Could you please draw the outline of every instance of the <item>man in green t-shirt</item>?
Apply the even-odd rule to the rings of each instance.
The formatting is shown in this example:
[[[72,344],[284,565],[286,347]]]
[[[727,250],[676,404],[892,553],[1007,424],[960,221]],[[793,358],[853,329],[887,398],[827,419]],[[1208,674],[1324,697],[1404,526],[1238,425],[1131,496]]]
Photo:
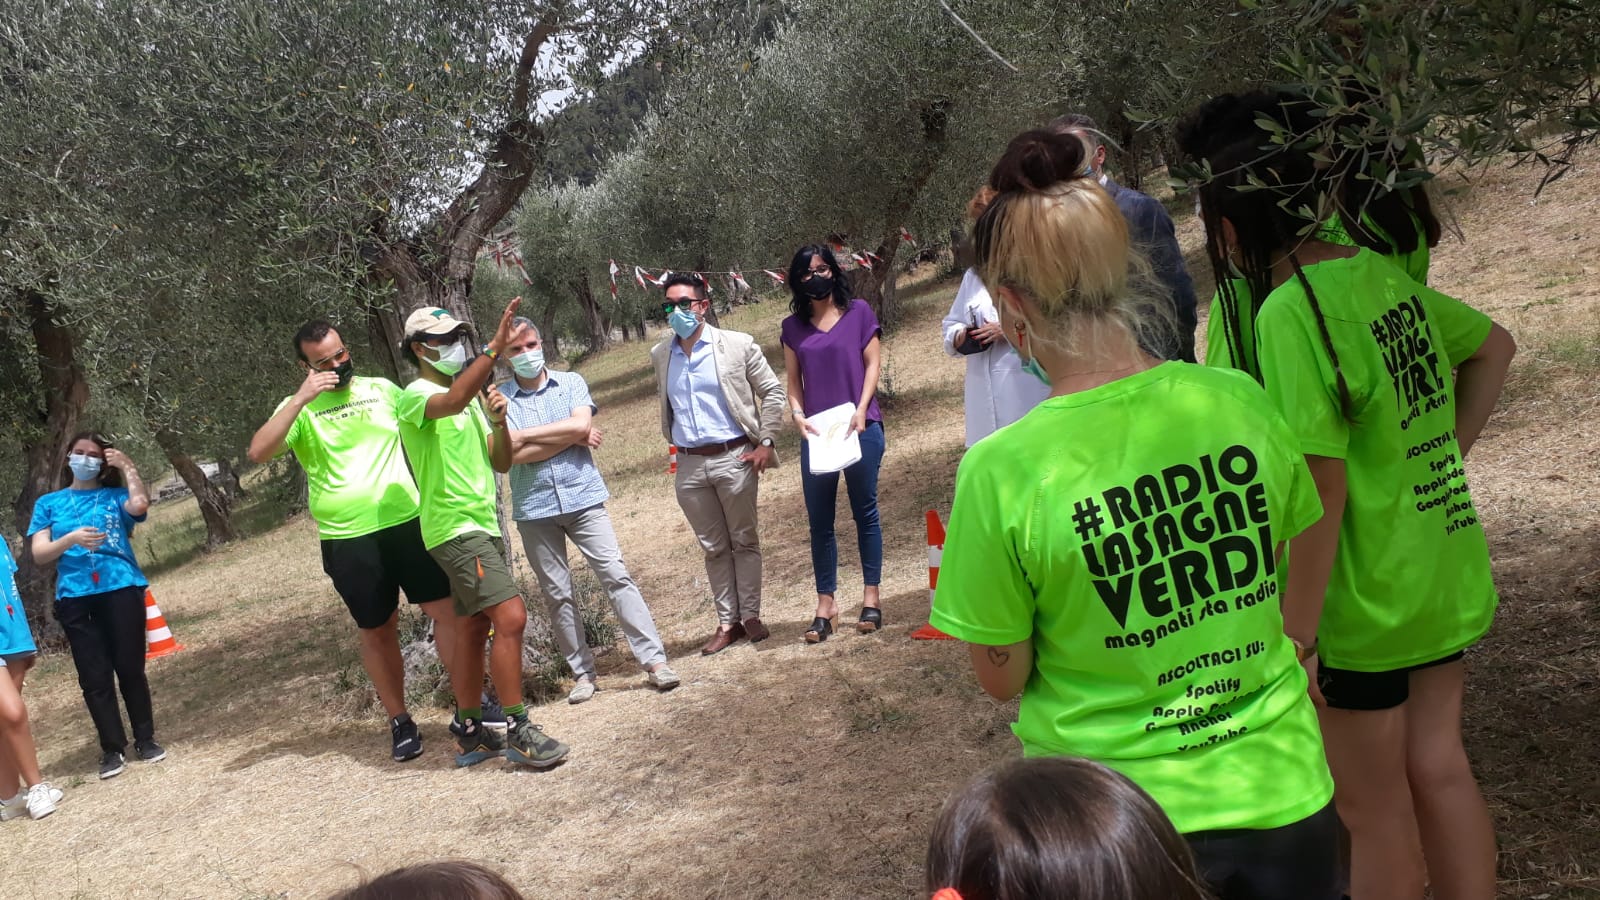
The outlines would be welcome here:
[[[522,647],[527,611],[508,567],[497,515],[495,473],[510,471],[513,445],[506,424],[506,397],[487,386],[496,359],[527,327],[512,328],[519,297],[509,303],[496,331],[477,358],[468,363],[467,327],[442,308],[424,307],[406,318],[404,351],[419,367],[420,377],[405,388],[397,404],[400,434],[419,484],[422,542],[449,577],[459,622],[451,676],[458,706],[454,729],[458,736],[457,766],[468,766],[502,754],[510,761],[542,768],[558,763],[569,749],[530,722],[522,698]],[[483,727],[477,704],[483,676],[484,650],[492,627],[496,638],[490,651],[490,675],[508,718],[507,735]],[[488,415],[474,400],[484,390]]]
[[[402,451],[395,408],[401,390],[387,379],[353,376],[353,361],[336,328],[320,319],[302,326],[292,340],[306,377],[296,394],[284,399],[253,437],[247,454],[253,462],[264,463],[291,449],[307,474],[310,511],[318,526],[323,566],[358,627],[362,662],[390,719],[393,759],[405,762],[422,754],[421,736],[404,703],[404,671],[397,631],[399,591],[433,620],[435,639],[441,662],[450,669],[457,617],[452,607],[448,577],[425,551],[419,524],[417,491]]]

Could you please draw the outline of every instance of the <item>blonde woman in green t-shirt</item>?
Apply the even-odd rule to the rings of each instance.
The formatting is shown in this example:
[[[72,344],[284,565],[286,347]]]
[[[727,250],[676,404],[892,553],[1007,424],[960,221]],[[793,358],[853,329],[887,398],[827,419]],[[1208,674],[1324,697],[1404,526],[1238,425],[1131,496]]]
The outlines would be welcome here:
[[[1357,900],[1418,900],[1430,881],[1436,897],[1487,900],[1495,891],[1495,843],[1491,822],[1462,744],[1463,652],[1487,632],[1497,603],[1484,533],[1471,499],[1462,465],[1500,393],[1515,346],[1509,334],[1478,311],[1418,283],[1377,253],[1301,234],[1307,221],[1295,212],[1327,210],[1324,198],[1340,192],[1330,175],[1342,167],[1316,164],[1305,150],[1267,150],[1252,136],[1205,156],[1216,176],[1199,190],[1210,255],[1217,272],[1240,271],[1253,296],[1265,298],[1253,325],[1261,377],[1307,458],[1327,515],[1292,541],[1284,609],[1289,635],[1319,650],[1311,662],[1325,706],[1320,715],[1341,817],[1351,835],[1351,896]]]
[[[1279,611],[1276,563],[1279,546],[1322,514],[1301,454],[1262,390],[1242,373],[1156,360],[1138,346],[1145,306],[1129,282],[1135,263],[1125,222],[1112,198],[1083,172],[1085,149],[1076,138],[1038,131],[1016,137],[989,178],[999,195],[974,226],[979,273],[996,300],[1001,327],[1023,360],[1023,370],[1049,384],[1052,394],[1019,420],[973,445],[960,464],[932,625],[971,644],[972,663],[984,690],[1001,701],[1022,695],[1016,732],[1027,756],[1076,756],[1101,762],[1129,777],[1157,801],[1193,849],[1200,873],[1220,900],[1268,897],[1326,900],[1337,897],[1336,823],[1329,776],[1303,669]]]

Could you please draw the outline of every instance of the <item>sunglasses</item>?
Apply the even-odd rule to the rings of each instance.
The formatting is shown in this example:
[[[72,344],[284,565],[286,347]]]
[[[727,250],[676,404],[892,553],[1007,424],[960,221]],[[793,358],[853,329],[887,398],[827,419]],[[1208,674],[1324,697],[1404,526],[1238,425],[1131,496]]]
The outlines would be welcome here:
[[[662,304],[662,313],[669,315],[675,310],[680,310],[687,311],[694,303],[699,302],[698,298],[690,297],[675,301],[668,300]]]

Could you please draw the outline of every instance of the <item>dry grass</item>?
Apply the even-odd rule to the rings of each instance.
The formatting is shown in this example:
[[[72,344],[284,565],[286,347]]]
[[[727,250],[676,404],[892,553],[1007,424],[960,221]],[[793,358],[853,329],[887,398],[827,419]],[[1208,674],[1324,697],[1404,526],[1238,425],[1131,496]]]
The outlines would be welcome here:
[[[813,603],[794,434],[780,441],[783,466],[765,478],[761,500],[771,641],[702,659],[696,651],[714,621],[698,548],[672,497],[645,346],[628,344],[585,363],[607,439],[600,454],[622,547],[686,683],[668,696],[647,690],[624,649],[602,656],[602,694],[585,706],[543,705],[534,717],[575,747],[569,763],[545,774],[515,773],[493,763],[457,772],[446,757],[445,710],[419,710],[429,753],[404,767],[389,762],[381,714],[367,711],[349,621],[321,571],[313,526],[304,518],[160,575],[154,590],[187,651],[151,665],[159,726],[173,756],[104,783],[93,780],[94,743],[66,658],[51,656],[28,688],[46,773],[68,788],[66,803],[50,821],[7,825],[0,877],[9,896],[311,898],[396,865],[445,856],[473,857],[505,872],[532,897],[906,897],[918,894],[926,828],[943,797],[976,770],[1017,752],[1007,727],[1015,709],[990,702],[976,689],[959,645],[907,641],[927,612],[921,511],[945,511],[962,440],[960,364],[938,352],[938,325],[954,283],[906,284],[908,322],[887,345],[896,395],[886,406],[889,445],[882,476],[888,629],[876,637],[846,633],[815,648],[799,641]],[[1600,178],[1586,166],[1531,208],[1532,174],[1494,172],[1454,200],[1469,243],[1450,242],[1436,253],[1435,284],[1487,308],[1516,331],[1523,347],[1509,401],[1473,455],[1473,476],[1505,599],[1497,630],[1472,659],[1467,737],[1500,829],[1505,896],[1594,897],[1600,885],[1600,785],[1591,743],[1600,655],[1596,545],[1594,371]],[[780,310],[770,304],[739,310],[726,325],[755,333],[774,356]],[[847,511],[841,511],[841,584],[859,583]],[[859,599],[848,586],[840,597],[848,621]],[[1182,222],[1186,247],[1197,248],[1197,225]]]

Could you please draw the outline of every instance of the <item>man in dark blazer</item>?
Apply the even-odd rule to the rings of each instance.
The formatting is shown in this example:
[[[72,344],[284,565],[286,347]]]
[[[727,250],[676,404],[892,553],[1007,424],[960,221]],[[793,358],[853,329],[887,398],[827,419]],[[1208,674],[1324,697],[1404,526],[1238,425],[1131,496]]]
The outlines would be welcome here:
[[[1103,172],[1106,153],[1104,138],[1092,118],[1081,114],[1068,114],[1052,120],[1049,126],[1054,131],[1076,135],[1088,143],[1092,152],[1090,163],[1094,176],[1113,198],[1127,221],[1133,245],[1147,256],[1170,304],[1176,335],[1165,334],[1163,328],[1140,337],[1146,351],[1161,358],[1195,362],[1194,344],[1197,321],[1194,289],[1177,242],[1173,221],[1162,203],[1146,194],[1119,184]]]

